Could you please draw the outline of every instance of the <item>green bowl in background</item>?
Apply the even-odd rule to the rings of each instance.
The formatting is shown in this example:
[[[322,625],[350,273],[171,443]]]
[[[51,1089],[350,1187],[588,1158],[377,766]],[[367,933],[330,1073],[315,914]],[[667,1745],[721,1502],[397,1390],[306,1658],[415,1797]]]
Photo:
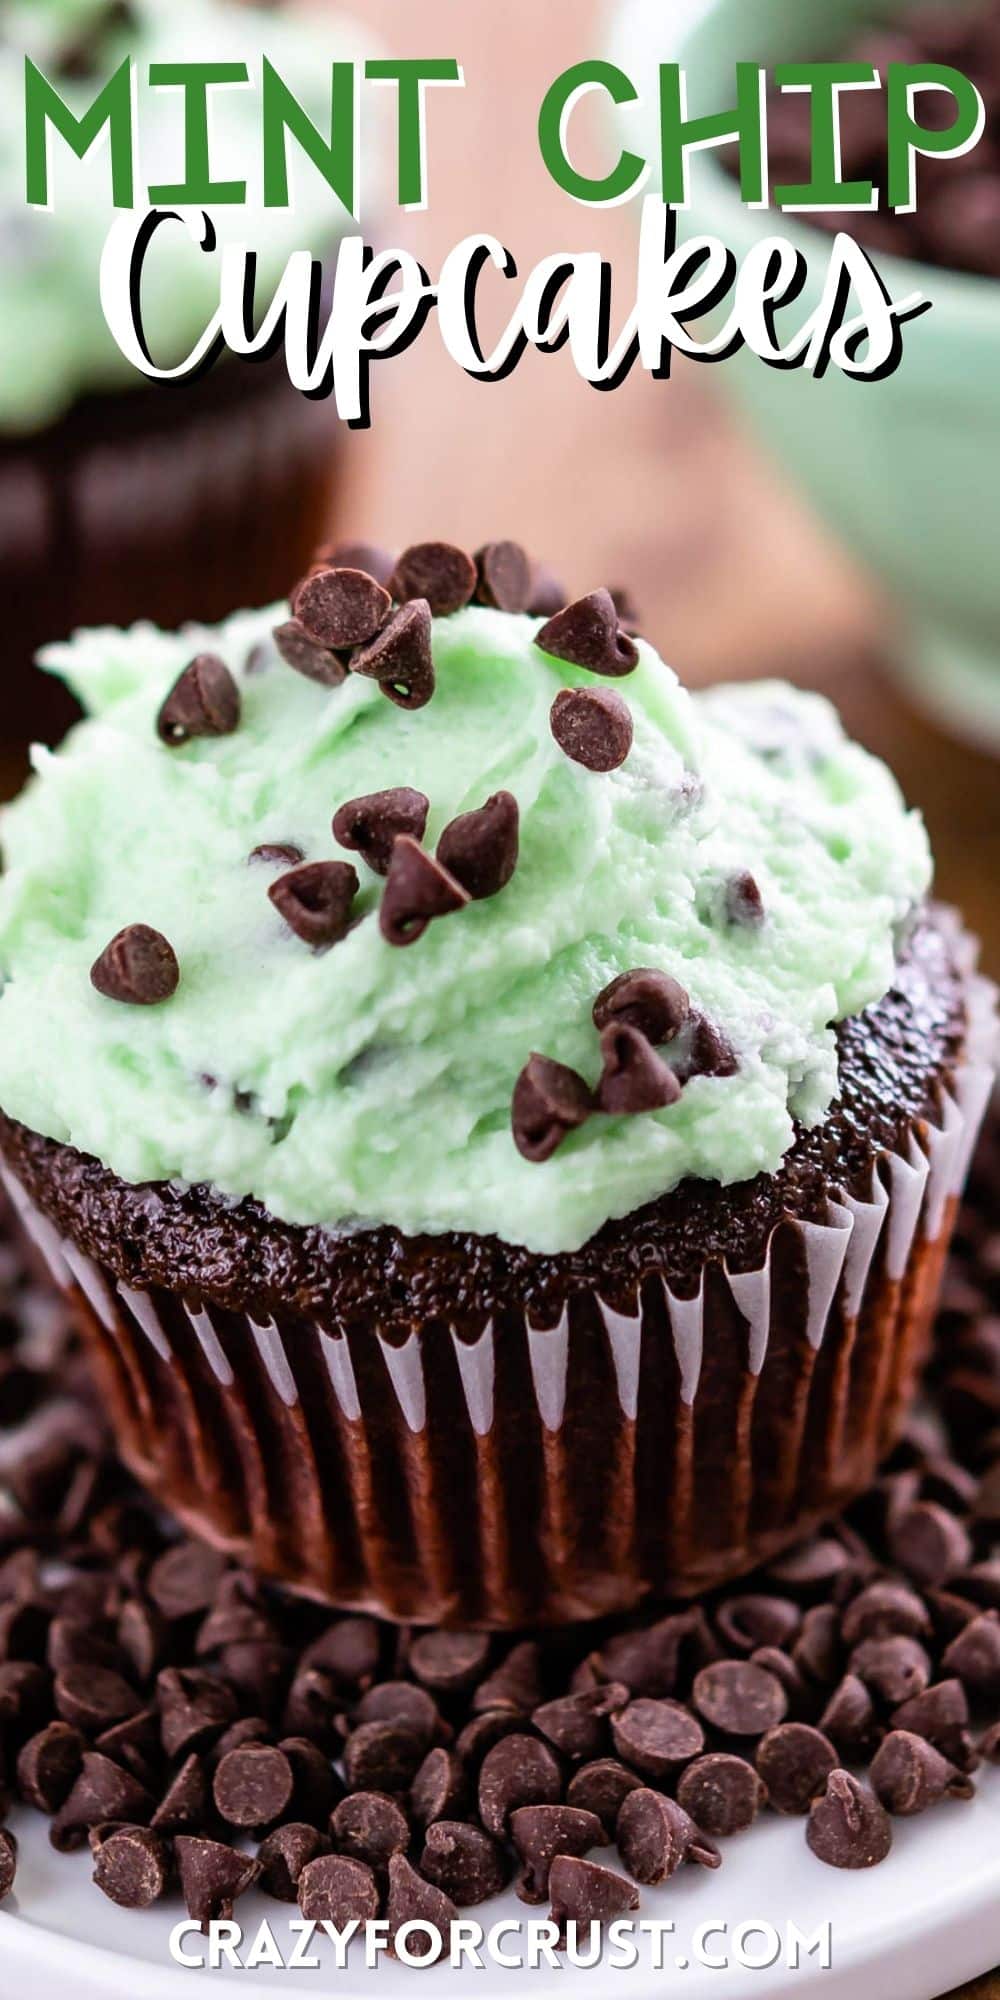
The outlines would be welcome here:
[[[824,379],[770,368],[747,351],[712,367],[713,379],[735,396],[766,446],[777,455],[835,530],[893,592],[907,623],[896,658],[916,694],[955,730],[1000,749],[1000,282],[877,253],[877,265],[894,300],[918,290],[933,301],[932,310],[903,326],[903,359],[896,374],[878,383],[852,382],[832,368]],[[907,0],[812,0],[640,0],[622,0],[612,24],[610,55],[634,79],[641,101],[619,114],[626,142],[655,162],[658,155],[656,64],[676,60],[686,71],[690,114],[720,111],[735,102],[735,62],[749,59],[765,65],[836,54],[857,30],[907,11]],[[799,215],[747,209],[714,152],[690,155],[690,205],[678,218],[680,236],[718,235],[740,259],[762,236],[783,235],[806,254],[809,277],[794,322],[819,300],[832,238]]]

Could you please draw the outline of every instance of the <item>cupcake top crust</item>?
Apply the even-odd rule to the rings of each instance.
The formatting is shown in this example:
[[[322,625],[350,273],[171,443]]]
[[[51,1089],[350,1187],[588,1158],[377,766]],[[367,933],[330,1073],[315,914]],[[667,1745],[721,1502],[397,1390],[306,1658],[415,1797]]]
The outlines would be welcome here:
[[[325,7],[314,20],[272,7],[238,5],[232,0],[0,0],[0,433],[31,433],[58,419],[81,393],[140,385],[143,380],[117,347],[100,311],[99,274],[103,243],[115,217],[107,143],[97,143],[81,162],[55,134],[49,140],[50,213],[30,209],[25,202],[25,55],[30,56],[79,117],[126,56],[134,58],[138,138],[135,178],[136,220],[142,215],[148,186],[178,185],[184,178],[184,106],[182,90],[149,85],[149,63],[241,62],[249,66],[249,85],[217,87],[210,91],[211,164],[215,179],[247,181],[247,203],[210,210],[220,252],[226,241],[247,242],[258,252],[261,298],[266,302],[293,248],[324,256],[353,224],[307,155],[290,145],[290,208],[265,208],[261,183],[260,84],[263,56],[268,56],[321,131],[330,119],[330,63],[374,53],[356,25]],[[218,306],[219,258],[200,252],[201,210],[190,217],[194,234],[177,222],[161,228],[143,267],[143,309],[157,365],[170,368],[185,357]],[[366,202],[373,193],[371,163],[366,159],[362,181]]]
[[[12,1120],[97,1158],[125,1181],[203,1184],[234,1200],[252,1195],[284,1223],[491,1235],[546,1255],[578,1249],[599,1229],[691,1178],[728,1185],[778,1170],[799,1126],[819,1124],[838,1092],[836,1025],[883,996],[931,872],[926,833],[883,765],[849,740],[825,700],[772,681],[689,694],[605,590],[563,606],[512,543],[466,553],[425,543],[392,562],[373,550],[330,551],[281,607],[169,636],[147,626],[87,633],[45,655],[88,710],[58,752],[35,751],[35,775],[3,819],[4,876],[0,882],[0,1107]]]

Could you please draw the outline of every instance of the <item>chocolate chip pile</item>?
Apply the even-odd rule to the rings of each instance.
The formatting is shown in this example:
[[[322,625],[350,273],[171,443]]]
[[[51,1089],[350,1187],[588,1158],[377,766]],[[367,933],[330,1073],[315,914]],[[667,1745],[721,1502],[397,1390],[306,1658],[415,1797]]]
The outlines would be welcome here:
[[[719,1867],[723,1843],[767,1811],[800,1817],[812,1852],[834,1867],[867,1868],[889,1854],[894,1818],[971,1797],[980,1760],[1000,1759],[1000,1118],[980,1149],[940,1312],[929,1395],[880,1479],[846,1516],[754,1577],[696,1604],[542,1636],[399,1629],[288,1598],[231,1561],[175,1534],[113,1460],[63,1310],[35,1285],[9,1243],[0,1244],[0,1773],[4,1818],[17,1799],[47,1815],[57,1850],[92,1849],[95,1885],[114,1902],[138,1909],[178,1890],[195,1921],[225,1916],[252,1883],[315,1919],[425,1920],[439,1927],[514,1882],[521,1900],[585,1924],[636,1908],[639,1884],[661,1884],[684,1864]],[[0,1830],[0,1895],[14,1885],[17,1842]]]
[[[808,220],[829,231],[845,229],[867,247],[961,271],[1000,278],[1000,150],[996,120],[1000,102],[1000,7],[992,6],[920,6],[889,24],[857,35],[838,56],[875,65],[884,86],[888,64],[932,62],[952,66],[972,78],[984,96],[987,112],[986,133],[971,151],[952,160],[929,156],[917,160],[916,210],[897,214],[888,209],[809,213]],[[872,181],[876,189],[884,188],[886,165],[886,98],[883,90],[846,89],[840,96],[842,180]],[[771,186],[804,186],[812,179],[809,94],[772,92],[767,103]],[[922,91],[915,114],[924,126],[952,124],[954,103],[946,91]]]

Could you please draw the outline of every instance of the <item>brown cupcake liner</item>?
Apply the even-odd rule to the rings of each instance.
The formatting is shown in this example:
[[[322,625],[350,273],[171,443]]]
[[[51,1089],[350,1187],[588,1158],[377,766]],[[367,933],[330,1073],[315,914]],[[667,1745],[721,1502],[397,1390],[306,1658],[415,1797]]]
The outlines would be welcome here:
[[[190,620],[214,623],[246,603],[263,605],[285,596],[329,525],[338,428],[332,407],[307,400],[290,387],[281,357],[265,364],[226,363],[190,383],[156,384],[85,398],[48,430],[27,438],[0,437],[0,595],[9,611],[3,736],[7,744],[58,735],[78,711],[61,684],[32,666],[39,647],[84,625],[127,625],[144,618],[171,630]]]
[[[944,1258],[975,1138],[993,1084],[995,989],[973,974],[969,947],[966,1052],[941,1099],[938,1124],[915,1123],[897,1150],[879,1155],[864,1194],[833,1193],[823,1222],[784,1219],[773,1231],[761,1269],[743,1273],[708,1264],[695,1297],[679,1297],[656,1272],[642,1278],[631,1313],[612,1309],[595,1290],[573,1296],[557,1323],[543,1328],[512,1306],[475,1333],[432,1321],[400,1343],[373,1329],[347,1334],[292,1315],[241,1314],[166,1290],[136,1291],[61,1236],[5,1167],[4,1184],[56,1281],[81,1303],[94,1361],[123,1456],[142,1480],[196,1531],[309,1594],[399,1620],[513,1626],[584,1619],[629,1609],[647,1596],[692,1595],[750,1568],[834,1513],[869,1483],[901,1425],[926,1357]]]

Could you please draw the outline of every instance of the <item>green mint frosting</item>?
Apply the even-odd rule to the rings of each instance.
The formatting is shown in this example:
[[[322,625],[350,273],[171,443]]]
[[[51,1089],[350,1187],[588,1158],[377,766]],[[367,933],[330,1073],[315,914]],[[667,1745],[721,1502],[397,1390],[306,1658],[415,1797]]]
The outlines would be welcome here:
[[[147,185],[183,179],[183,107],[181,91],[148,86],[149,62],[242,61],[250,68],[249,86],[216,88],[210,94],[211,162],[217,177],[247,180],[247,204],[212,210],[219,244],[245,242],[258,251],[261,314],[292,250],[305,249],[322,256],[352,224],[317,169],[290,140],[292,208],[265,210],[261,191],[260,80],[263,54],[269,57],[321,130],[330,126],[330,63],[376,53],[357,26],[322,9],[314,19],[224,0],[130,0],[126,22],[108,0],[0,0],[0,433],[29,433],[56,421],[83,392],[141,385],[144,381],[116,346],[100,309],[99,274],[102,247],[114,217],[106,142],[79,161],[58,136],[50,135],[51,209],[35,212],[25,201],[24,63],[29,54],[79,116],[126,54],[136,59],[138,115],[136,203],[141,214]],[[171,366],[186,356],[218,304],[219,259],[202,254],[186,229],[174,223],[161,229],[144,268],[143,308],[157,364]],[[64,76],[60,69],[84,39],[92,74]],[[372,193],[369,161],[362,179],[366,204]]]
[[[543,1253],[574,1250],[601,1226],[693,1175],[728,1183],[777,1168],[793,1137],[792,1120],[821,1121],[838,1087],[833,1024],[883,995],[893,980],[894,939],[930,883],[928,840],[883,765],[847,739],[825,700],[773,682],[688,694],[648,643],[632,676],[615,683],[634,715],[634,747],[620,769],[601,775],[568,760],[552,738],[548,713],[559,686],[593,684],[593,676],[546,657],[533,642],[539,621],[473,607],[432,627],[437,691],[427,707],[405,712],[360,676],[327,690],[281,664],[269,634],[285,610],[238,615],[221,628],[167,636],[150,627],[83,634],[45,655],[90,711],[58,752],[35,751],[36,776],[4,816],[0,922],[0,1106],[25,1125],[97,1156],[128,1181],[208,1182],[231,1198],[253,1194],[285,1221],[353,1228],[388,1222],[408,1232],[490,1232]],[[520,804],[520,859],[502,892],[435,921],[415,945],[391,948],[377,927],[382,882],[359,860],[361,920],[343,941],[317,954],[287,929],[266,893],[280,869],[247,857],[259,843],[295,843],[309,860],[348,858],[332,839],[331,815],[347,799],[402,784],[429,796],[428,846],[452,818],[507,788]],[[633,1117],[594,1116],[542,1165],[521,1158],[510,1135],[510,1095],[521,1067],[535,1049],[596,1080],[601,1066],[591,1003],[614,976],[641,965],[673,974],[739,1053],[737,1075],[692,1078],[673,1107]],[[166,749],[154,727],[158,704],[193,653],[218,651],[240,682],[243,721],[233,734]],[[113,934],[130,923],[150,924],[169,938],[181,966],[180,990],[159,1007],[123,1006],[93,991],[89,968]],[[726,883],[751,870],[766,912],[757,925],[728,921]]]

